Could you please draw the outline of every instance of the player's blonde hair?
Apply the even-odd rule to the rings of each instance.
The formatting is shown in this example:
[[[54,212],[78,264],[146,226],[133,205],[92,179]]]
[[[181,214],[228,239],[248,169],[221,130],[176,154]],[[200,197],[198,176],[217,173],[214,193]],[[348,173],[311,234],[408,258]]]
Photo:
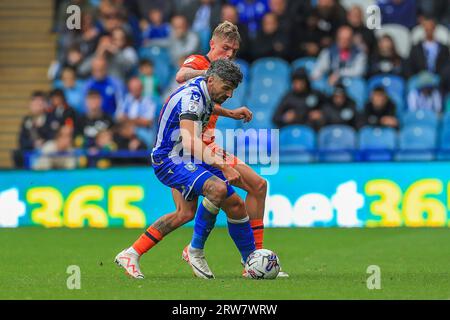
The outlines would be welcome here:
[[[241,39],[237,26],[232,23],[228,21],[225,21],[221,23],[214,29],[212,36],[212,38],[217,38],[233,40],[238,41],[240,44],[241,40]]]

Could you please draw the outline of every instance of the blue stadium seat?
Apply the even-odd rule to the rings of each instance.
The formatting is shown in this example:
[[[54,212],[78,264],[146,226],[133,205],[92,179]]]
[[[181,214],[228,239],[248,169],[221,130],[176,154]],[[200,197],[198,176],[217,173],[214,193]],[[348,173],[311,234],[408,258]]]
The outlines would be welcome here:
[[[291,71],[290,66],[285,60],[278,58],[262,58],[253,62],[250,69],[251,77],[252,81],[256,81],[259,78],[263,77],[268,76],[275,80],[283,80],[289,82],[290,75]]]
[[[171,79],[174,74],[174,68],[171,63],[171,59],[168,50],[164,48],[156,46],[149,47],[143,47],[139,49],[139,57],[142,59],[146,59],[150,60],[154,63],[155,73],[158,77],[161,85],[164,89],[168,85]]]
[[[402,120],[402,125],[405,126],[411,126],[415,125],[424,126],[437,127],[438,125],[438,116],[434,111],[430,110],[420,110],[416,111],[411,111],[404,113]]]
[[[276,108],[282,97],[282,93],[274,93],[265,91],[251,92],[251,93],[246,102],[246,104],[251,110],[258,111],[263,111],[271,115],[273,114]]]
[[[351,78],[350,77],[342,79],[342,83],[346,90],[346,92],[349,97],[355,101],[359,110],[362,110],[367,100],[367,88],[365,80],[362,78],[357,77],[353,77]]]
[[[397,146],[397,134],[395,130],[391,128],[377,127],[366,126],[359,130],[359,148],[361,152],[361,160],[366,161],[391,161],[393,158],[393,154]]]
[[[280,140],[280,151],[281,159],[285,162],[310,162],[314,160],[314,153],[316,145],[316,138],[315,133],[313,129],[307,126],[301,125],[292,125],[284,127],[280,130],[279,142]]]
[[[288,91],[290,86],[288,81],[280,79],[275,79],[269,76],[263,76],[256,79],[252,79],[250,83],[250,91],[252,95],[261,96],[259,95],[268,94],[272,95],[276,97],[282,96]]]
[[[446,127],[450,128],[450,111],[446,111],[443,116],[442,119],[442,125],[443,129],[448,128]]]
[[[400,131],[399,142],[400,151],[396,154],[396,159],[402,161],[429,161],[433,160],[435,156],[436,138],[436,128],[425,126],[411,126],[405,127]]]
[[[439,146],[438,157],[437,155],[438,160],[450,160],[450,127],[449,125],[445,126],[445,125],[440,133],[439,142]]]
[[[251,109],[253,113],[253,118],[251,122],[245,123],[241,122],[244,129],[254,128],[257,129],[269,129],[274,128],[274,125],[272,121],[272,115],[273,113],[268,112],[264,110],[255,110]]]
[[[319,132],[318,140],[319,150],[319,158],[321,161],[342,162],[348,162],[353,160],[353,152],[356,146],[356,134],[354,129],[348,126],[342,125],[331,125],[322,128]]]
[[[417,88],[419,77],[420,77],[420,73],[413,76],[408,80],[407,85],[407,93]],[[432,78],[433,77],[435,82],[438,84],[440,83],[440,78],[438,75],[434,74],[432,74]]]
[[[250,76],[250,66],[248,62],[244,60],[240,59],[235,59],[234,62],[238,64],[240,68],[240,69],[243,74],[245,80],[248,81]]]
[[[446,111],[450,111],[450,93],[446,95],[444,109]]]
[[[405,81],[403,78],[396,75],[377,75],[372,77],[368,81],[368,89],[370,93],[375,87],[380,86],[384,87],[388,93],[388,94],[394,92],[400,95],[405,95]]]
[[[303,57],[305,58],[301,58],[297,59],[291,63],[292,69],[293,70],[295,70],[300,68],[304,68],[309,76],[314,68],[316,62],[316,58],[312,57]]]

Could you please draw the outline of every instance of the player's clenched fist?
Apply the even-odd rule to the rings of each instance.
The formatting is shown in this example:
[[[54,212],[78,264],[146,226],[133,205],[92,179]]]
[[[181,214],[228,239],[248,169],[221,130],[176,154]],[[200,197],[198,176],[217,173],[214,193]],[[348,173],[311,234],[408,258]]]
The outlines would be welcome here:
[[[243,122],[248,122],[252,120],[252,113],[247,107],[243,106],[244,107],[237,108],[234,110],[232,115],[234,119],[239,120],[243,119],[245,121]]]

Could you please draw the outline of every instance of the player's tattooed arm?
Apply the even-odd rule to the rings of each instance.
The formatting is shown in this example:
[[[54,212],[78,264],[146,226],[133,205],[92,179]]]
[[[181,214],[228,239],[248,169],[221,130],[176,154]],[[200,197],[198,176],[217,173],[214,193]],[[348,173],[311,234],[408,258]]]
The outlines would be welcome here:
[[[195,77],[205,75],[206,71],[207,70],[197,70],[190,68],[186,67],[182,67],[177,73],[176,76],[176,80],[178,83],[182,83],[191,79]]]

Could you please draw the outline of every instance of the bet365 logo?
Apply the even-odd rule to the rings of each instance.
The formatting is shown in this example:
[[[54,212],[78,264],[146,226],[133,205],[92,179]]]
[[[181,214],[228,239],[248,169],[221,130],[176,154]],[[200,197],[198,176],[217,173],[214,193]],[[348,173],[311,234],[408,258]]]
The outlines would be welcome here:
[[[11,227],[9,228],[17,227],[19,223],[19,218],[25,215],[26,211],[26,207],[25,203],[19,200],[19,191],[15,188],[11,188],[11,189],[0,191],[0,227]]]

